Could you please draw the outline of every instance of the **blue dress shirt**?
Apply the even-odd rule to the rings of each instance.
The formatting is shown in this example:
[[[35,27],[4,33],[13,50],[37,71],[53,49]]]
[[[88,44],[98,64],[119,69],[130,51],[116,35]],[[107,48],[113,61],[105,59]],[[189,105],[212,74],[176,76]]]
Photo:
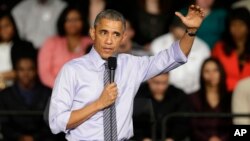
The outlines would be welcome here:
[[[50,104],[49,119],[50,127],[53,133],[65,132],[67,140],[72,141],[100,141],[104,139],[103,115],[103,111],[100,111],[74,129],[66,130],[66,126],[72,111],[79,109],[97,100],[100,96],[103,90],[104,84],[103,85],[104,66],[105,60],[103,60],[93,47],[92,50],[86,55],[68,62],[64,65],[56,79]],[[141,83],[161,73],[167,72],[183,64],[187,61],[187,57],[184,55],[179,46],[179,42],[174,42],[169,49],[161,51],[157,55],[149,57],[150,56],[139,57],[126,54],[119,54],[117,58],[117,68],[115,74],[115,82],[118,88],[118,95],[115,103],[116,107],[117,127],[118,140],[128,139],[133,136],[133,120],[132,122],[133,104],[134,98]]]

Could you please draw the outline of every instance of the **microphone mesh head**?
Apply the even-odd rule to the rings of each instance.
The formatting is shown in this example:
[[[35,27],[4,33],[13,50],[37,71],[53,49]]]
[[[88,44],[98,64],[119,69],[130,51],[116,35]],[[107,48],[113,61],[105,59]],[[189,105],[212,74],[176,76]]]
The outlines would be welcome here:
[[[108,68],[112,70],[115,70],[117,65],[117,61],[116,57],[109,57],[108,60]]]

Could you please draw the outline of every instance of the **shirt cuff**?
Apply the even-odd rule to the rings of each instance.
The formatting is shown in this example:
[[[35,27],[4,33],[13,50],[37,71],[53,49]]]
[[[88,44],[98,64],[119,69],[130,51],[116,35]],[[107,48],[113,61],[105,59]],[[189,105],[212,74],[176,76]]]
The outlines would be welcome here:
[[[57,123],[57,127],[63,131],[65,133],[66,133],[70,130],[66,129],[71,113],[72,112],[66,111],[68,112],[65,112],[59,116],[58,115]]]
[[[176,62],[181,63],[186,63],[188,59],[186,55],[184,54],[180,48],[180,46],[179,41],[175,41],[177,42],[174,42],[172,46],[173,50],[174,58]]]

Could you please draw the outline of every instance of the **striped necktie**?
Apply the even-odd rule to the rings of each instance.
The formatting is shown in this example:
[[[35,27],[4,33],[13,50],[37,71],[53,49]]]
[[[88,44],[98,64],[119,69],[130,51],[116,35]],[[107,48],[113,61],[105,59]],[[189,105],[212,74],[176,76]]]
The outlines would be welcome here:
[[[104,131],[104,141],[118,141],[117,132],[116,114],[116,111],[115,104],[112,104],[112,105],[104,109],[103,114]],[[109,74],[110,75],[107,62],[103,65],[105,65],[104,78],[104,85],[105,87],[108,83],[109,85],[110,78]]]

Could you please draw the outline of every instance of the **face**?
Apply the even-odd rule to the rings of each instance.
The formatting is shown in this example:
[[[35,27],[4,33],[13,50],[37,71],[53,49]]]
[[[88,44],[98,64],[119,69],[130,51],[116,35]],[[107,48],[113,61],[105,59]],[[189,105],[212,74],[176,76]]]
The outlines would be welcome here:
[[[206,84],[210,86],[218,86],[219,84],[220,78],[220,74],[218,66],[217,67],[216,63],[209,61],[211,62],[207,62],[204,67],[203,73],[202,74]]]
[[[66,18],[66,21],[64,25],[65,31],[67,35],[73,35],[80,34],[82,30],[83,26],[82,20],[81,19],[81,15],[77,12],[79,11],[73,10],[69,12]]]
[[[176,41],[177,40],[178,40],[182,38],[185,33],[185,29],[184,29],[180,27],[173,27],[171,30],[172,33]]]
[[[153,78],[148,81],[149,87],[153,95],[153,97],[155,97],[159,96],[164,95],[165,92],[169,84],[168,85],[169,75],[167,74],[162,74],[160,75],[159,75]]]
[[[196,4],[200,6],[202,8],[206,8],[204,9],[208,8],[211,8],[214,2],[214,0],[196,0]]]
[[[249,33],[248,32],[248,28],[246,24],[241,20],[233,20],[232,22],[231,20],[230,27],[230,32],[232,36],[235,40],[243,39],[246,38]]]
[[[14,29],[13,25],[8,17],[3,17],[5,18],[0,19],[0,40],[4,41],[5,42],[11,41],[11,40],[14,35]]]
[[[23,86],[27,86],[31,85],[34,81],[35,80],[36,72],[34,64],[32,60],[28,59],[22,59],[18,62],[17,66],[16,75],[17,73],[17,78],[18,82],[22,84]]]
[[[121,21],[116,21],[105,19],[101,19],[99,23],[96,27],[90,29],[90,35],[94,42],[94,46],[96,50],[103,59],[107,59],[113,55],[117,50],[121,44],[122,41],[124,36],[123,26]]]

